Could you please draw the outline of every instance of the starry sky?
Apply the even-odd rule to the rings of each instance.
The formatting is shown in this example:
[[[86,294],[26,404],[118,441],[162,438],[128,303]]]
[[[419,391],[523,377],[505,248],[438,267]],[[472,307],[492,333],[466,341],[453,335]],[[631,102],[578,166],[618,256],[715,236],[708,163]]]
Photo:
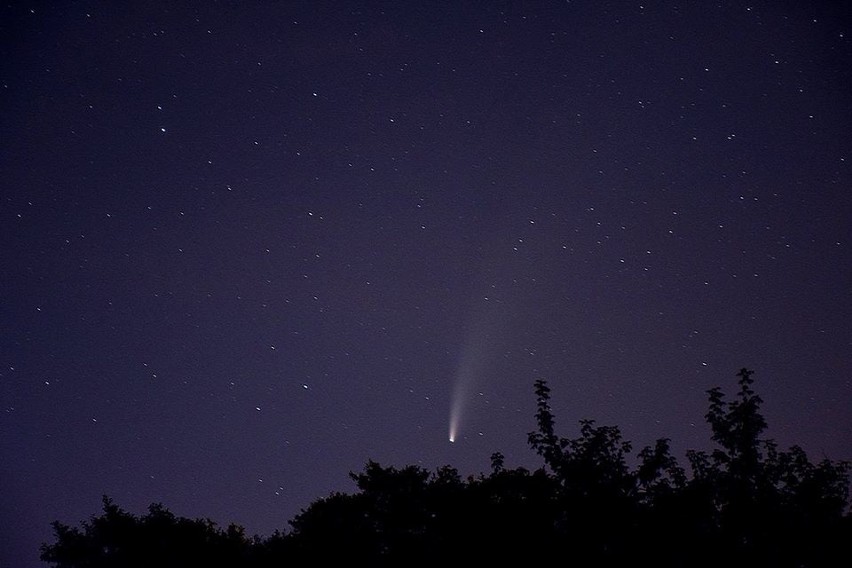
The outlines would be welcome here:
[[[525,437],[534,427],[534,379],[549,380],[561,435],[574,435],[581,417],[618,425],[638,449],[666,435],[682,461],[686,448],[709,448],[705,390],[718,384],[732,394],[739,367],[753,368],[770,431],[783,447],[800,443],[812,458],[852,459],[852,94],[852,14],[839,2],[542,1],[538,2],[10,2],[0,7],[0,525],[6,527],[0,565],[34,566],[52,519],[74,524],[99,511],[103,493],[136,514],[158,501],[179,515],[243,524],[250,533],[268,535],[319,496],[355,488],[346,475],[372,459],[388,465],[455,466],[464,474],[487,471],[491,452],[502,450],[508,467],[540,465]]]

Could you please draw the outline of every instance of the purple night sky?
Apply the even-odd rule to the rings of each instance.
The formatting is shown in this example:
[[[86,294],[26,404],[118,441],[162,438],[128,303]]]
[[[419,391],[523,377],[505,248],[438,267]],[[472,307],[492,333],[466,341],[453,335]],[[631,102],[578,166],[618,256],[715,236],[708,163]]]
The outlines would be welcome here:
[[[244,524],[248,532],[269,535],[318,497],[355,488],[346,475],[372,459],[388,465],[457,466],[463,475],[487,471],[491,452],[501,450],[509,467],[540,465],[525,439],[534,426],[534,379],[549,380],[559,433],[572,436],[581,417],[620,426],[636,450],[666,435],[682,462],[685,449],[709,447],[705,390],[718,384],[732,394],[739,367],[752,367],[772,436],[784,447],[801,444],[813,459],[852,460],[852,10],[834,2],[574,2],[6,2],[0,9],[0,482],[1,566],[38,566],[38,544],[51,538],[51,520],[74,524],[99,512],[103,493],[134,514],[159,501],[178,515]],[[455,444],[447,439],[454,407]]]

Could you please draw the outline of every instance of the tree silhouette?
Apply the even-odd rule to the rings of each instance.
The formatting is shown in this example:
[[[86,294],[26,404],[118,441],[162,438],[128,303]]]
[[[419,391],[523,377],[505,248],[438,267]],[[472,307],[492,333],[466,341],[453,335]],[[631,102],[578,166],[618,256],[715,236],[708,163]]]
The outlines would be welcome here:
[[[362,472],[349,474],[357,487],[353,494],[335,493],[313,502],[290,522],[290,529],[265,538],[247,538],[242,528],[234,525],[222,530],[209,520],[178,518],[161,505],[152,505],[144,516],[135,517],[104,497],[102,514],[75,528],[53,522],[56,542],[42,546],[42,559],[58,567],[227,566],[257,567],[332,563],[387,566],[453,563],[505,564],[509,559],[542,564],[558,558],[574,565],[619,566],[636,563],[667,567],[698,566],[832,566],[852,538],[852,520],[848,512],[849,463],[824,460],[813,464],[799,446],[781,452],[774,441],[761,437],[768,427],[760,410],[762,401],[753,388],[752,370],[740,369],[736,398],[728,402],[720,388],[709,389],[707,418],[715,449],[687,452],[689,475],[677,462],[665,437],[637,452],[635,469],[629,466],[631,447],[616,426],[599,426],[592,420],[581,420],[577,438],[558,437],[547,382],[535,381],[537,430],[528,434],[529,445],[545,462],[538,470],[508,469],[500,451],[491,455],[491,473],[462,479],[457,470],[448,465],[431,472],[417,466],[386,467],[369,460]]]
[[[744,565],[807,565],[827,559],[836,542],[831,536],[845,524],[848,532],[849,517],[844,518],[848,501],[849,463],[824,460],[816,465],[811,463],[802,449],[794,446],[787,452],[779,452],[775,441],[760,438],[767,425],[760,411],[762,400],[753,390],[752,371],[744,368],[739,371],[739,391],[735,400],[726,402],[720,388],[709,389],[709,408],[706,418],[713,432],[712,440],[720,446],[710,453],[690,451],[688,455],[693,475],[685,493],[693,510],[704,511],[706,536],[717,541],[716,550]]]
[[[528,434],[529,445],[542,457],[559,483],[558,496],[560,508],[556,524],[558,534],[572,542],[574,554],[583,561],[606,562],[626,561],[633,546],[631,527],[635,526],[638,513],[635,500],[636,477],[628,468],[626,458],[631,449],[631,444],[623,439],[619,428],[614,426],[596,426],[594,420],[585,419],[580,421],[580,436],[574,439],[558,437],[555,433],[555,420],[550,407],[550,389],[542,379],[535,382],[537,401],[536,421],[539,429]]]
[[[42,546],[41,559],[61,568],[94,567],[147,567],[151,566],[174,567],[193,565],[247,565],[251,562],[252,542],[246,537],[242,528],[233,524],[223,531],[210,520],[193,520],[177,517],[159,504],[152,504],[145,516],[137,517],[121,509],[109,497],[103,497],[103,514],[82,524],[82,529],[72,528],[57,522],[53,522],[56,544]]]

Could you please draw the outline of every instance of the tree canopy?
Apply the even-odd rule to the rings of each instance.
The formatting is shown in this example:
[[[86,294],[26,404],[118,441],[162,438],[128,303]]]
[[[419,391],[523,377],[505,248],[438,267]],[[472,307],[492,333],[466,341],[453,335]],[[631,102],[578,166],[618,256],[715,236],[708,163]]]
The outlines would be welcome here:
[[[781,452],[774,441],[761,437],[767,428],[750,369],[741,369],[737,395],[729,402],[719,387],[708,390],[709,408],[705,417],[712,430],[712,451],[687,451],[688,473],[671,454],[669,439],[661,439],[637,452],[634,468],[628,464],[632,447],[616,426],[601,426],[592,420],[581,420],[577,438],[558,437],[547,382],[535,381],[537,429],[528,434],[529,445],[545,462],[538,470],[506,469],[502,453],[493,453],[491,472],[463,479],[450,465],[431,472],[415,465],[398,468],[369,461],[362,472],[350,474],[358,490],[352,494],[335,493],[317,500],[290,521],[290,528],[266,538],[250,537],[236,524],[223,529],[211,521],[178,518],[161,505],[152,505],[144,516],[133,516],[104,497],[103,512],[75,528],[54,522],[55,543],[42,545],[42,559],[58,568],[172,566],[279,566],[289,563],[343,562],[381,566],[474,560],[478,563],[502,563],[515,558],[531,563],[558,559],[571,565],[618,566],[645,562],[658,566],[830,566],[843,551],[843,545],[852,542],[852,520],[848,505],[849,464],[825,459],[813,464],[800,446]]]

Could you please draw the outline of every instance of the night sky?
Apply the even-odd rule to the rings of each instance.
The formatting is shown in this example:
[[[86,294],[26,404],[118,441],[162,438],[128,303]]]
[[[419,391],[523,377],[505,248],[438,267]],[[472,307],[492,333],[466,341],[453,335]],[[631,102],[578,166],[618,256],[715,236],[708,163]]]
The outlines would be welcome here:
[[[355,488],[347,475],[372,459],[387,465],[456,466],[465,475],[488,471],[490,453],[501,450],[509,467],[541,465],[525,441],[534,424],[534,379],[549,380],[560,435],[574,436],[581,417],[619,426],[637,450],[666,435],[680,459],[687,448],[709,448],[706,389],[718,385],[733,395],[739,367],[752,367],[772,436],[784,447],[800,443],[813,459],[852,459],[852,18],[842,2],[589,2],[11,2],[0,7],[0,516],[4,543],[0,565],[33,566],[54,519],[73,524],[99,512],[103,493],[135,514],[160,501],[178,515],[242,524],[250,534],[269,535],[318,497]]]

